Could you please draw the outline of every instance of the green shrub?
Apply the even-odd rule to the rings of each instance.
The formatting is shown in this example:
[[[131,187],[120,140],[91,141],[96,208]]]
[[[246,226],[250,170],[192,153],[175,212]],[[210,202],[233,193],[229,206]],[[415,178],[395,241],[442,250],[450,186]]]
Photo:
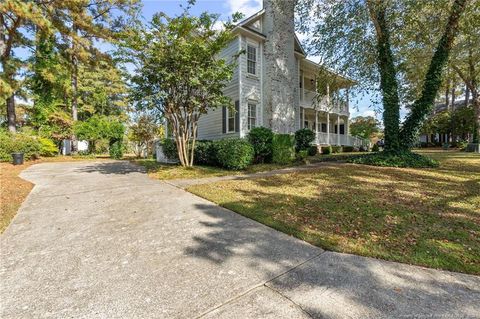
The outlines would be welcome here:
[[[400,167],[411,167],[415,168],[434,167],[438,167],[439,163],[433,159],[408,151],[403,152],[380,152],[369,154],[362,155],[353,158],[347,159],[348,162],[360,164],[372,165],[377,166]]]
[[[123,156],[123,145],[122,141],[118,140],[112,142],[109,149],[109,151],[110,157],[114,159],[121,159]]]
[[[354,152],[354,147],[352,146],[343,146],[343,152],[349,152],[347,153]]]
[[[468,142],[469,141],[459,141],[461,142],[457,142],[457,147],[461,150],[465,150],[467,148]]]
[[[275,134],[273,139],[273,143],[272,160],[274,163],[281,164],[287,164],[292,162],[295,158],[295,136],[288,134]]]
[[[254,149],[254,161],[257,163],[271,162],[272,158],[272,144],[274,135],[271,129],[263,127],[258,127],[251,129],[247,137],[249,141],[252,145]]]
[[[307,128],[302,128],[304,129],[300,129],[295,132],[295,148],[296,152],[298,152],[304,150],[308,150],[315,139],[315,133],[311,130]]]
[[[38,140],[40,144],[41,149],[40,150],[40,155],[43,156],[48,157],[52,157],[58,155],[59,150],[56,144],[51,140],[47,138],[39,138]]]
[[[0,161],[11,161],[12,159],[11,154],[15,152],[23,153],[26,160],[35,159],[39,157],[41,149],[41,145],[37,138],[23,133],[12,134],[4,130],[0,130]]]
[[[328,146],[324,146],[320,149],[322,150],[322,154],[327,155],[332,153],[332,148],[329,144]]]
[[[336,145],[332,146],[331,145],[332,153],[341,153],[343,150],[342,146]]]
[[[318,149],[317,145],[311,145],[308,150],[308,155],[310,156],[314,156],[318,154]]]
[[[298,161],[302,161],[305,162],[308,156],[308,150],[300,150],[296,155],[296,157]]]
[[[217,162],[216,149],[213,141],[203,141],[199,140],[195,142],[194,159],[194,164],[205,165],[209,165],[214,166],[219,164]]]
[[[375,143],[372,147],[372,152],[379,152],[379,145]]]
[[[225,139],[214,142],[216,151],[218,164],[222,167],[228,169],[237,170],[244,169],[252,163],[254,155],[254,151],[253,147],[247,140],[239,138],[233,138],[231,139]]]
[[[163,139],[161,143],[163,152],[166,157],[170,160],[178,160],[178,155],[177,148],[175,140],[170,138],[165,138],[167,139]]]

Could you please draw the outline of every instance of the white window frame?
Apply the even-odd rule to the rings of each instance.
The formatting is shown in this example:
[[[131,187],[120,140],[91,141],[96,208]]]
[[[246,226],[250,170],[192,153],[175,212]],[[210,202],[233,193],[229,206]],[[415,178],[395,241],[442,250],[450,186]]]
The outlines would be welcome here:
[[[257,74],[258,55],[258,45],[251,43],[247,43],[247,57],[246,55],[247,61],[247,74],[256,76]],[[255,60],[250,59],[249,54],[249,50],[250,48],[254,49],[255,56]],[[250,62],[253,63],[254,68],[253,69],[254,73],[250,72],[249,65]]]
[[[257,127],[258,119],[258,105],[256,101],[249,101],[247,104],[247,129],[250,130],[253,128]],[[252,106],[255,111],[255,117],[251,116],[251,108]],[[255,123],[254,124],[252,128],[251,124],[251,119],[253,119]]]
[[[226,123],[226,131],[227,133],[231,133],[235,132],[235,111],[231,110],[228,108],[227,107]],[[233,124],[231,127],[230,123],[230,119],[233,119]]]

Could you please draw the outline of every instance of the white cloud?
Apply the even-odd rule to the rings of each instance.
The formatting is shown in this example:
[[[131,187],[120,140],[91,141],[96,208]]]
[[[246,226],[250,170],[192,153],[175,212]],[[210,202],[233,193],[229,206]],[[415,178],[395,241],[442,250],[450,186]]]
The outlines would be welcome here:
[[[227,7],[229,8],[230,14],[237,12],[243,13],[245,16],[245,18],[250,16],[261,10],[262,6],[262,0],[227,0]]]
[[[375,117],[376,115],[375,111],[373,110],[365,110],[359,115],[366,117],[366,116],[370,116]]]

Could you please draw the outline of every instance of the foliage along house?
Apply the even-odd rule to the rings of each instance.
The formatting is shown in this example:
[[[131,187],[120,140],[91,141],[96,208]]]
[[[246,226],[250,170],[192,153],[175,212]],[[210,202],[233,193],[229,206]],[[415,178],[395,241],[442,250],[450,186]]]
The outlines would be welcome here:
[[[316,144],[321,145],[338,145],[361,146],[369,142],[349,135],[349,117],[348,88],[354,85],[355,81],[329,71],[330,76],[335,76],[336,89],[331,89],[317,77],[320,71],[327,71],[324,67],[308,59],[295,33],[294,26],[294,12],[293,1],[280,1],[264,0],[264,8],[260,11],[239,23],[234,30],[236,37],[224,50],[221,58],[228,60],[240,52],[245,52],[238,57],[238,65],[233,75],[233,79],[225,89],[225,95],[231,98],[235,105],[235,113],[227,108],[212,109],[198,120],[198,138],[204,140],[219,139],[227,137],[245,137],[251,128],[258,126],[265,126],[278,133],[292,133],[301,128],[309,128],[316,132]],[[347,95],[343,100],[331,98],[337,90],[343,90]],[[324,92],[320,100],[320,90]]]

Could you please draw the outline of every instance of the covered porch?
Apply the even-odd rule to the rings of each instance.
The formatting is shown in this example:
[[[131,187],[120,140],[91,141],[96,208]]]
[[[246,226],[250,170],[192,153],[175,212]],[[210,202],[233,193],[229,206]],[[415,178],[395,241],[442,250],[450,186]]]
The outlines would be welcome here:
[[[357,137],[349,136],[349,115],[336,114],[324,111],[320,111],[310,108],[301,108],[302,128],[308,128],[315,132],[316,137],[315,142],[318,145],[327,145],[350,146],[357,147],[368,146],[370,142]]]

